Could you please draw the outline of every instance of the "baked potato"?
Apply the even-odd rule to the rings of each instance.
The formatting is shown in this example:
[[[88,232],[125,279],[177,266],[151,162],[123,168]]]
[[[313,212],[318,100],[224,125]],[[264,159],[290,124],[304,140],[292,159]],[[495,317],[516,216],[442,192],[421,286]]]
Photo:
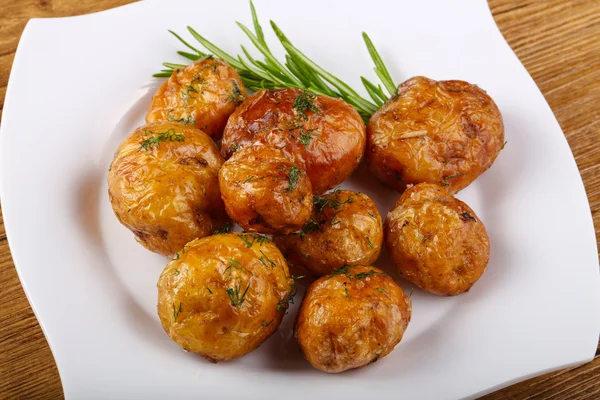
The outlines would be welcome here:
[[[262,90],[249,97],[231,116],[224,131],[221,149],[222,154],[226,160],[240,148],[259,143],[270,145],[281,150],[301,168],[307,172],[312,184],[313,191],[319,194],[340,184],[353,172],[362,159],[366,142],[366,135],[364,123],[355,109],[344,101],[295,89],[281,89],[277,90]]]
[[[202,130],[214,139],[220,138],[228,118],[237,107],[246,99],[247,93],[241,79],[236,70],[223,61],[213,57],[208,57],[194,62],[183,68],[175,70],[171,76],[158,90],[152,100],[146,119],[147,123],[168,121],[182,123]]]
[[[237,152],[227,161],[223,165],[219,173],[219,181],[222,198],[229,216],[245,230],[269,234],[287,234],[299,230],[310,216],[313,208],[313,198],[311,182],[305,172],[301,169],[278,149],[268,146],[261,145],[247,147]]]
[[[115,214],[121,223],[133,232],[137,240],[149,250],[167,256],[172,256],[191,240],[209,235],[229,220],[220,196],[218,181],[218,171],[223,162],[216,145],[208,135],[197,129],[174,123],[157,123],[140,127],[124,140],[116,151],[108,173],[108,193]]]
[[[383,232],[382,219],[374,202],[366,195],[362,193],[344,190],[338,190],[321,196],[315,196],[313,213],[300,232],[274,238],[275,243],[282,251],[290,263],[297,267],[304,267],[311,273],[317,276],[323,276],[347,264],[369,265],[375,262],[379,256],[383,243]]]
[[[423,77],[414,77],[401,84],[397,90],[397,94],[390,99],[369,120],[367,131],[368,140],[366,158],[371,170],[384,184],[401,192],[410,184],[425,182],[441,184],[451,194],[463,189],[490,167],[504,145],[504,128],[500,111],[492,99],[479,87],[463,81],[437,81]]]
[[[392,262],[402,276],[430,293],[445,296],[457,295],[469,290],[484,272],[488,263],[490,251],[489,239],[483,224],[471,208],[445,191],[441,186],[422,182],[406,190],[389,213],[386,220],[386,243]]]
[[[411,301],[393,279],[375,267],[362,266],[346,267],[335,271],[332,275],[321,277],[308,288],[298,313],[295,328],[295,335],[306,358],[314,367],[325,372],[336,373],[370,364],[389,354],[401,340],[411,318]]]
[[[290,278],[286,261],[273,243],[265,237],[253,234],[230,233],[214,235],[193,241],[186,245],[165,268],[158,281],[158,313],[164,330],[175,342],[189,352],[196,353],[213,362],[238,358],[254,350],[277,329],[287,309],[294,292],[294,280]]]

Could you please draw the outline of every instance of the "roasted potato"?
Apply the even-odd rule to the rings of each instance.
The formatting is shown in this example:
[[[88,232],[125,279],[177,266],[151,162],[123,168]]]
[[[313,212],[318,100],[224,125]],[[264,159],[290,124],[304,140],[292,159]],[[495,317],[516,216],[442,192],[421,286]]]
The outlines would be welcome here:
[[[372,172],[385,184],[401,192],[405,190],[406,185],[423,182],[436,183],[444,186],[449,193],[455,193],[467,186],[490,167],[504,145],[504,128],[500,111],[492,99],[479,87],[463,81],[437,81],[422,77],[413,77],[399,86],[397,92],[385,105],[372,116],[368,124],[367,161]]]
[[[295,292],[293,279],[289,277],[288,267],[281,253],[267,238],[255,234],[229,233],[211,236],[193,241],[186,245],[165,268],[158,281],[158,312],[163,328],[174,341],[186,350],[200,355],[213,362],[238,358],[257,348],[277,329],[288,307],[288,303]]]
[[[281,150],[268,146],[261,145],[247,147],[235,153],[229,160],[225,162],[219,173],[219,181],[222,198],[229,216],[245,230],[271,234],[279,233],[286,234],[299,230],[310,216],[313,208],[313,200],[312,187],[309,179],[305,172],[289,159]]]
[[[236,70],[220,59],[211,57],[191,63],[185,68],[175,70],[172,75],[158,90],[152,100],[146,119],[147,123],[168,121],[182,123],[202,130],[214,139],[220,138],[228,118],[232,113],[247,97],[247,93],[241,79]]]
[[[445,191],[441,186],[422,182],[406,190],[389,213],[386,220],[386,244],[392,261],[402,276],[429,292],[438,295],[448,296],[455,295],[468,291],[484,272],[488,263],[490,251],[488,238],[484,225],[471,208]]]
[[[351,174],[361,161],[365,148],[366,136],[364,123],[355,109],[344,101],[295,89],[281,89],[277,90],[262,90],[249,97],[230,117],[223,135],[221,153],[226,159],[239,149],[259,142],[280,149],[300,167],[306,171],[311,181],[314,193],[320,194],[340,184]]]
[[[411,318],[411,301],[393,279],[375,267],[359,266],[350,267],[346,266],[331,275],[320,278],[309,287],[300,307],[295,326],[295,335],[306,358],[314,367],[325,372],[336,373],[370,364],[389,354],[401,340]]]
[[[336,269],[348,264],[370,265],[376,261],[380,254],[383,242],[383,234],[382,219],[375,204],[367,195],[358,192],[337,190],[322,196],[315,196],[313,213],[300,232],[285,236],[278,236],[274,238],[276,244],[282,251],[290,263],[296,266],[304,267],[314,275],[321,276],[331,273]]]
[[[151,251],[171,257],[191,240],[209,235],[229,220],[220,196],[218,181],[218,171],[223,162],[216,145],[208,135],[194,128],[172,123],[157,123],[140,127],[124,140],[115,153],[108,175],[108,192],[113,209],[120,222],[132,231],[139,242]]]

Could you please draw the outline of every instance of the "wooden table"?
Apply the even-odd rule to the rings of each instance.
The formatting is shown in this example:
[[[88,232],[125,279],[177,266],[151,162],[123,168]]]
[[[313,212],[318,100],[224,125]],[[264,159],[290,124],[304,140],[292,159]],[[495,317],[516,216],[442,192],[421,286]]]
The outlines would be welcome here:
[[[594,219],[597,238],[600,228],[600,0],[577,1],[489,0],[496,21],[505,37],[539,86],[559,121],[574,154],[587,191]],[[0,398],[35,398],[54,399],[63,397],[60,379],[50,350],[22,289],[15,271],[5,234],[3,221],[0,216],[0,284],[3,302],[0,312]],[[19,38],[27,20],[33,17],[55,17],[83,14],[110,8],[130,2],[126,0],[101,0],[81,2],[77,0],[0,0],[0,116],[2,109],[10,70]],[[600,347],[593,361],[585,365],[531,379],[486,396],[486,400],[507,399],[600,399]]]

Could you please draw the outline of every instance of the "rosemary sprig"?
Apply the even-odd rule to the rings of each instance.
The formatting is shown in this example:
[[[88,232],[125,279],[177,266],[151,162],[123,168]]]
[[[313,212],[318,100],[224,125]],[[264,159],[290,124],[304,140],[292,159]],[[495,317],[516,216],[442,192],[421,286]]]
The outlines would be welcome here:
[[[298,88],[315,93],[340,98],[355,107],[365,122],[388,99],[381,86],[373,83],[361,76],[361,80],[372,102],[362,97],[347,84],[315,63],[291,42],[274,21],[269,23],[286,52],[284,63],[274,56],[265,39],[263,29],[259,22],[254,4],[250,0],[250,7],[254,31],[240,22],[236,22],[262,56],[263,60],[254,59],[242,44],[241,48],[243,55],[232,56],[188,26],[188,32],[209,52],[206,53],[194,47],[173,31],[169,31],[184,45],[194,53],[180,51],[176,53],[189,60],[194,61],[209,57],[213,55],[224,60],[237,70],[247,88],[254,91],[265,89]],[[363,38],[375,66],[374,71],[392,97],[396,89],[388,70],[367,34],[363,32]],[[186,66],[182,64],[162,63],[166,68],[152,76],[159,77],[168,77],[177,69]]]

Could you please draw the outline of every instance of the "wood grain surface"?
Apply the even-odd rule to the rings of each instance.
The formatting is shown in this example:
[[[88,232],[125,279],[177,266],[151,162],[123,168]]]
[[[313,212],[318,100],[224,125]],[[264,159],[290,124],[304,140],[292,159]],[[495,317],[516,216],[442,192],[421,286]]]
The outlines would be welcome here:
[[[600,0],[575,1],[490,0],[489,3],[497,23],[506,39],[537,83],[558,119],[574,154],[585,185],[592,211],[597,238],[600,228]],[[57,399],[63,397],[61,383],[51,352],[19,282],[10,254],[3,223],[0,216],[0,292],[3,296],[0,311],[0,399]],[[0,0],[0,116],[2,109],[10,70],[19,38],[28,19],[36,17],[57,17],[84,14],[114,7],[130,2],[126,0],[101,0],[89,1],[67,0]],[[594,360],[588,364],[532,379],[485,396],[486,400],[511,399],[515,400],[544,399],[600,399],[600,346]]]

